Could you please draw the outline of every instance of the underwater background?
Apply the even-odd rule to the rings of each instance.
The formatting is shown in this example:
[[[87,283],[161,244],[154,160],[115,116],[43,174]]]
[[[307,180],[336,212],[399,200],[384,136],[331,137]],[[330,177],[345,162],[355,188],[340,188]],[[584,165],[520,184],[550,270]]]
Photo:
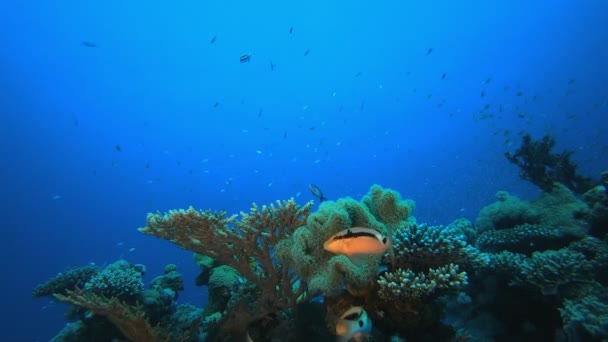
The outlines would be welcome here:
[[[308,188],[312,182],[332,201],[349,196],[360,200],[375,183],[416,202],[415,221],[444,226],[461,217],[475,222],[481,209],[496,201],[496,192],[504,190],[526,202],[542,194],[541,188],[520,178],[520,169],[505,157],[505,152],[515,152],[527,133],[537,140],[548,134],[556,140],[554,152],[569,151],[579,173],[597,180],[608,167],[608,64],[608,3],[599,0],[567,1],[170,1],[23,1],[3,2],[0,6],[0,127],[3,281],[2,334],[7,341],[48,341],[66,325],[66,305],[51,297],[32,298],[34,287],[61,272],[87,265],[104,267],[120,259],[146,265],[145,284],[161,273],[167,264],[175,264],[185,280],[177,302],[203,308],[207,302],[207,287],[193,285],[200,270],[190,252],[137,231],[146,225],[146,213],[183,208],[226,210],[230,215],[249,210],[253,202],[262,205],[293,197],[300,206],[314,199],[313,213],[320,203]]]

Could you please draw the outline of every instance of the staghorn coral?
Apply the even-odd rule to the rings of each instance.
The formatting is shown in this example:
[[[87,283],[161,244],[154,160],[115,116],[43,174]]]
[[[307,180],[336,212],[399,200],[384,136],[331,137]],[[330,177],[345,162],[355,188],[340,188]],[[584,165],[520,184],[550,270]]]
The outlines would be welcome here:
[[[185,249],[208,256],[223,264],[233,267],[245,278],[257,286],[259,293],[253,304],[233,306],[233,311],[238,310],[238,317],[233,315],[224,321],[221,330],[227,334],[244,335],[247,325],[272,313],[295,306],[298,301],[306,297],[305,284],[298,281],[297,276],[289,269],[289,265],[280,263],[273,252],[279,241],[287,238],[299,227],[306,223],[312,202],[299,207],[292,198],[287,201],[277,201],[277,205],[259,207],[254,203],[250,213],[241,212],[241,217],[238,221],[235,216],[227,217],[227,213],[195,210],[191,207],[187,210],[174,210],[164,214],[148,214],[146,227],[140,228],[141,232],[171,241]]]
[[[79,287],[84,287],[87,282],[101,270],[100,267],[88,265],[86,266],[72,269],[66,272],[59,273],[54,277],[48,280],[44,283],[36,286],[33,291],[33,296],[36,297],[49,296],[56,293],[61,294],[66,294],[68,290],[73,290]]]

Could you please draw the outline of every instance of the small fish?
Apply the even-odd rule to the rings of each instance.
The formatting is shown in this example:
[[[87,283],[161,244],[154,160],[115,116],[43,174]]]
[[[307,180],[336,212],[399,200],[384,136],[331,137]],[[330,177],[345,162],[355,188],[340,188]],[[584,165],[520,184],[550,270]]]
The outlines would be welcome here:
[[[327,199],[323,194],[321,190],[315,185],[313,184],[309,184],[309,188],[312,194],[318,198],[319,198],[320,202],[322,202]]]
[[[447,74],[444,72],[441,79],[444,80],[445,79]]]
[[[270,62],[270,67],[271,71],[274,71],[275,70],[275,66],[276,66],[271,60]]]
[[[118,143],[115,147],[115,150],[119,152],[121,151],[121,147]]]
[[[379,231],[375,229],[363,227],[352,227],[341,231],[330,237],[323,245],[324,249],[335,254],[340,254],[348,257],[352,260],[359,256],[370,255],[382,255],[389,248],[391,243],[389,237],[384,235]]]
[[[216,42],[217,36],[213,36],[210,41],[210,44],[214,44]]]
[[[240,56],[240,63],[245,63],[250,62],[251,58],[251,54],[247,53],[246,53]]]
[[[217,108],[219,106],[219,102],[216,101],[213,106],[215,108]]]
[[[352,306],[344,312],[336,324],[336,330],[335,332],[338,337],[336,341],[338,342],[355,341],[364,341],[370,334],[372,330],[372,322],[365,310],[360,306]]]
[[[493,78],[488,77],[484,82],[485,85],[486,83],[486,85],[490,83],[491,83],[492,79]]]
[[[82,41],[81,44],[86,47],[97,47],[97,46],[94,42],[88,41]]]
[[[52,200],[59,200],[63,197],[60,195],[53,195],[52,198]]]
[[[480,96],[481,97],[485,97],[485,91],[482,90]]]
[[[430,55],[433,51],[433,48],[428,48],[426,54],[426,55]]]
[[[310,49],[307,49],[306,51],[305,49],[304,56],[308,56],[310,52]]]
[[[293,34],[293,27],[290,27],[289,29],[289,33],[290,35]]]

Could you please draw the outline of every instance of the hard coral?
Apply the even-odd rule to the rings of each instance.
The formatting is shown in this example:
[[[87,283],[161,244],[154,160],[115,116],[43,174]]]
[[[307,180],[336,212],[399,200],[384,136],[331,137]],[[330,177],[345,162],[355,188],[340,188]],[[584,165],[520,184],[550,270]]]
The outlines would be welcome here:
[[[597,183],[589,177],[582,176],[576,172],[577,166],[570,158],[572,151],[565,151],[558,154],[551,151],[555,145],[555,140],[551,135],[546,135],[540,140],[534,142],[529,134],[525,134],[522,138],[522,144],[514,153],[508,152],[504,154],[510,162],[515,164],[521,168],[520,177],[523,179],[528,180],[535,184],[545,191],[551,191],[555,182],[561,183],[575,192],[581,194],[593,187]]]
[[[139,229],[142,233],[152,235],[172,241],[181,247],[210,257],[223,264],[233,267],[245,278],[257,286],[257,297],[252,302],[242,306],[238,318],[233,316],[222,322],[222,333],[243,336],[248,325],[270,314],[295,306],[298,302],[306,297],[306,287],[290,269],[288,264],[281,264],[274,251],[280,241],[289,237],[299,227],[306,223],[312,203],[308,203],[302,207],[298,206],[293,199],[286,201],[277,201],[276,205],[259,207],[254,203],[249,213],[241,212],[240,221],[234,216],[228,217],[226,213],[196,210],[191,207],[187,210],[173,210],[166,214],[148,214],[146,227]]]
[[[110,298],[117,298],[123,300],[133,301],[138,294],[143,290],[144,285],[142,279],[142,272],[124,260],[119,260],[107,266],[100,272],[96,274],[84,285],[84,289],[88,292]]]
[[[94,276],[100,271],[100,267],[88,265],[83,267],[75,268],[68,271],[57,274],[56,276],[42,284],[36,286],[33,291],[33,296],[36,297],[49,296],[56,293],[65,295],[68,290],[74,290],[77,288],[81,288]]]

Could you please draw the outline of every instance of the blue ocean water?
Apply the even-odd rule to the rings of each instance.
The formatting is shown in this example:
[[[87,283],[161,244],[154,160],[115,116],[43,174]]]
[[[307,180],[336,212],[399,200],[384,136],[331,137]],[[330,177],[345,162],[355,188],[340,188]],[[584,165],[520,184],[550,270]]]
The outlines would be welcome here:
[[[13,341],[46,341],[65,325],[65,306],[50,299],[32,298],[32,288],[61,271],[88,264],[106,265],[120,258],[147,265],[147,281],[173,262],[184,275],[186,288],[179,301],[203,307],[207,292],[192,283],[198,272],[190,252],[136,231],[144,225],[147,213],[191,206],[231,212],[247,211],[252,202],[265,204],[294,196],[299,203],[315,199],[307,187],[314,182],[330,200],[348,196],[359,199],[375,182],[415,201],[417,221],[444,225],[461,216],[474,221],[480,208],[494,201],[496,192],[504,189],[526,200],[539,195],[539,188],[518,178],[519,170],[503,156],[518,147],[522,130],[538,138],[548,132],[557,138],[556,150],[571,150],[581,173],[597,177],[608,166],[608,140],[605,119],[608,114],[608,3],[599,0],[569,1],[311,1],[291,2],[269,1],[23,1],[0,4],[0,135],[3,233],[2,242],[4,313],[2,335]],[[243,54],[251,57],[247,63],[238,61]]]

